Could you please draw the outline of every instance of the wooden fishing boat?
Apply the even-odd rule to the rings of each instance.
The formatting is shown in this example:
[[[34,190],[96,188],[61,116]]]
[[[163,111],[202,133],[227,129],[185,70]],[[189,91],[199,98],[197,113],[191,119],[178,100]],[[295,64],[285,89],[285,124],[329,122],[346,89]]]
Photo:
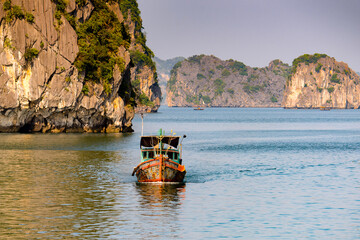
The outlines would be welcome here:
[[[148,136],[142,136],[140,141],[141,157],[141,162],[133,171],[132,176],[136,175],[139,182],[176,182],[178,183],[183,182],[186,172],[184,165],[182,165],[182,157],[181,159],[182,151],[182,139],[186,137],[185,134],[182,138],[178,136],[165,136],[160,128],[158,135]]]

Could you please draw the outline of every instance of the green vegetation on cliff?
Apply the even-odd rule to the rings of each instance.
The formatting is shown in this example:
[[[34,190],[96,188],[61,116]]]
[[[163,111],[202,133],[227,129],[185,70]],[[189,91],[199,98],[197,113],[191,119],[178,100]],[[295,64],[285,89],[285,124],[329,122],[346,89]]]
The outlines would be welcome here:
[[[270,100],[272,100],[270,101],[274,103],[278,102],[277,98],[274,96],[272,96]]]
[[[124,60],[118,57],[118,51],[120,46],[130,47],[130,38],[124,29],[124,25],[120,23],[116,16],[107,6],[104,1],[97,0],[93,1],[94,7],[95,7],[89,19],[85,22],[77,27],[78,42],[79,48],[79,52],[74,65],[81,71],[85,72],[85,81],[101,82],[105,85],[109,84],[112,81],[114,68],[117,63],[120,70],[124,72]]]
[[[146,45],[146,40],[145,36],[142,32],[142,22],[139,9],[136,0],[91,0],[94,8],[90,18],[84,23],[78,25],[70,24],[77,28],[78,42],[80,50],[75,64],[80,71],[85,71],[86,76],[84,80],[92,80],[94,81],[107,80],[115,64],[122,65],[121,60],[116,59],[117,52],[120,46],[124,46],[127,50],[131,43],[131,39],[128,26],[118,20],[116,16],[108,7],[107,3],[112,3],[117,2],[126,20],[130,12],[131,20],[135,25],[135,41],[143,47],[144,52],[137,50],[130,52],[135,65],[139,64],[140,66],[147,65],[156,70],[155,65],[151,58],[155,55]],[[67,0],[52,0],[56,5],[55,18],[59,20],[62,13],[71,24],[74,19],[70,15],[65,12],[67,4]],[[86,4],[86,0],[76,0],[76,4],[81,8]]]
[[[211,98],[209,96],[205,95],[204,95],[202,96],[201,97],[201,98],[205,104],[210,104],[211,102]]]
[[[199,80],[203,79],[207,79],[206,78],[203,74],[199,73],[197,75],[197,79]]]
[[[140,15],[140,10],[139,10],[137,2],[134,0],[119,0],[116,2],[118,2],[123,15],[124,15],[125,19],[127,19],[130,11],[131,20],[135,23],[135,30],[137,31],[141,31],[142,27],[142,21]],[[107,1],[110,2],[115,1],[117,0],[113,0],[111,1]]]
[[[319,73],[323,65],[320,63],[318,63],[315,69],[316,72]]]
[[[124,15],[125,21],[129,18],[128,17],[130,12],[130,16],[131,20],[135,25],[135,41],[143,47],[144,53],[140,52],[140,53],[136,52],[138,51],[132,52],[132,56],[135,56],[135,61],[138,61],[134,64],[136,64],[140,61],[140,64],[145,64],[152,68],[150,69],[156,70],[156,66],[152,59],[156,56],[154,54],[151,50],[146,44],[146,39],[145,34],[141,31],[143,27],[142,26],[142,20],[140,16],[140,11],[138,7],[138,4],[136,0],[108,0],[108,2],[114,2],[112,1],[118,2],[123,15]]]
[[[3,9],[6,13],[5,20],[9,23],[16,19],[23,20],[24,18],[27,22],[32,23],[34,22],[34,17],[32,14],[25,11],[23,11],[21,7],[16,5],[12,5],[12,4],[11,0],[6,0],[3,5]]]
[[[229,68],[233,70],[233,72],[238,71],[240,75],[248,76],[246,75],[248,75],[246,65],[244,63],[237,61],[235,61],[231,59],[230,62],[231,62],[230,66],[231,67]]]
[[[314,55],[306,54],[303,55],[298,57],[299,58],[294,59],[292,63],[292,68],[291,72],[294,74],[295,73],[297,68],[300,63],[306,63],[304,64],[309,65],[311,63],[317,63],[317,62],[319,59],[327,57],[327,56],[328,55],[324,54],[315,53]],[[320,70],[319,68],[318,70]]]
[[[225,77],[229,76],[231,73],[226,69],[225,68],[222,72],[222,76]]]
[[[31,62],[32,60],[38,56],[39,52],[40,51],[35,48],[27,48],[25,51],[24,57],[27,63]]]
[[[330,79],[330,81],[334,83],[338,83],[339,84],[340,83],[340,79],[339,79],[337,74],[333,74]]]
[[[156,67],[154,62],[152,61],[151,56],[148,55],[144,53],[137,50],[136,51],[132,51],[130,52],[131,56],[131,60],[132,59],[134,64],[140,67],[142,67],[146,65],[150,67],[152,70],[156,70]]]
[[[201,54],[203,55],[195,55],[191,57],[190,57],[186,60],[189,61],[191,63],[195,63],[200,64],[201,59],[206,55]]]
[[[220,95],[224,92],[225,82],[224,84],[223,80],[219,79],[217,79],[214,81],[215,89],[215,95]]]
[[[61,16],[63,15],[74,29],[76,29],[76,21],[74,16],[66,12],[67,2],[66,0],[51,0],[56,4],[55,19],[57,20],[57,24],[56,29],[59,30],[60,25],[62,25],[63,21],[62,23]],[[77,4],[82,6],[85,5],[86,1],[84,3],[80,1],[76,1]]]
[[[116,63],[120,70],[120,71],[124,71],[124,60],[118,57],[118,51],[120,46],[127,48],[130,46],[130,35],[124,24],[119,22],[118,18],[116,16],[108,7],[106,3],[109,2],[114,2],[109,0],[91,0],[94,8],[90,18],[82,24],[76,25],[74,18],[67,13],[66,12],[67,1],[63,0],[52,0],[56,5],[55,17],[58,21],[58,25],[61,25],[61,15],[64,15],[66,18],[75,29],[78,36],[79,51],[74,64],[81,71],[85,73],[85,77],[84,81],[102,82],[107,92],[111,91],[110,84],[112,81],[114,68]],[[76,3],[80,7],[85,5],[86,1],[77,0]]]
[[[335,88],[334,90],[334,87],[330,86],[332,87],[327,88],[328,92],[330,93],[334,92]]]
[[[143,93],[139,96],[140,102],[140,103],[146,106],[153,107],[154,107],[154,103],[151,101],[149,99],[146,95],[147,94]]]
[[[245,84],[243,88],[244,91],[249,94],[257,93],[259,91],[264,89],[264,86],[257,85],[253,86],[248,84]]]
[[[7,37],[5,37],[4,40],[4,47],[12,50],[16,50],[15,49],[12,45],[12,44],[11,40]]]

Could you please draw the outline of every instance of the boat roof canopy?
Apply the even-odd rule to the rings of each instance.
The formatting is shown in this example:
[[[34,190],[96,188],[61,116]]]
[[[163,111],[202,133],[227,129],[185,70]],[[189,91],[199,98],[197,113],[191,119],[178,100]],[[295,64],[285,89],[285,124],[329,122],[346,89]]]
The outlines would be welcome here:
[[[157,145],[160,142],[159,137],[160,136],[142,136],[141,139],[140,144],[140,148],[143,147],[153,147]],[[168,144],[169,145],[175,148],[177,148],[178,144],[179,144],[180,136],[162,136],[162,143]]]

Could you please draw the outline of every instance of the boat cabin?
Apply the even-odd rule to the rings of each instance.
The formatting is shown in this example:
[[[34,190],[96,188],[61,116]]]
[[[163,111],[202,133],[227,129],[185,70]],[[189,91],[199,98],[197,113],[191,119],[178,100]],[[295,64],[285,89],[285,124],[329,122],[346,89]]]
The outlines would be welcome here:
[[[161,155],[164,157],[166,157],[175,162],[181,164],[181,144],[179,144],[180,136],[164,136],[142,136],[140,141],[141,155],[141,163],[155,158]]]

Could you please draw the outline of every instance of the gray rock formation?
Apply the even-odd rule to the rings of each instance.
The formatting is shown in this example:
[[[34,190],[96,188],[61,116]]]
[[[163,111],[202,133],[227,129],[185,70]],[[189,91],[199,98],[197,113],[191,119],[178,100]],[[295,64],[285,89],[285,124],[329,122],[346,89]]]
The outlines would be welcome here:
[[[150,109],[155,112],[160,103],[161,93],[155,78],[155,71],[146,65],[138,66],[133,64],[130,54],[131,49],[137,48],[138,51],[144,52],[143,46],[138,45],[136,32],[131,26],[140,23],[134,23],[129,15],[125,22],[117,2],[107,6],[115,13],[119,21],[127,25],[131,36],[130,47],[121,46],[118,50],[118,56],[122,59],[124,66],[115,65],[111,85],[111,90],[103,89],[105,85],[100,82],[95,82],[84,81],[86,72],[79,72],[74,65],[79,50],[77,33],[63,13],[58,21],[56,4],[49,0],[36,0],[30,1],[24,0],[0,1],[0,132],[122,132],[131,131],[131,121],[134,115],[134,99],[129,101],[128,92],[133,92],[132,79],[139,79],[141,90],[151,100],[155,102]],[[88,0],[85,5],[80,6],[73,0],[69,0],[66,9],[66,14],[73,16],[78,25],[89,20],[95,6]],[[24,13],[33,15],[33,22],[27,18],[16,17],[9,22],[9,12],[4,5],[10,2],[14,6],[20,7]],[[137,99],[138,95],[132,96]]]
[[[167,98],[168,106],[173,107],[195,106],[198,105],[212,107],[280,107],[287,75],[289,75],[290,67],[279,60],[275,60],[270,63],[268,67],[262,68],[252,68],[240,62],[232,60],[223,61],[213,56],[199,55],[201,56],[194,56],[176,64],[172,70],[170,79],[167,85]]]
[[[282,106],[286,108],[319,108],[323,107],[332,108],[354,108],[358,109],[360,106],[360,77],[353,70],[349,68],[347,64],[342,62],[337,62],[335,59],[323,54],[308,55],[306,54],[294,60],[292,73],[286,85]]]

